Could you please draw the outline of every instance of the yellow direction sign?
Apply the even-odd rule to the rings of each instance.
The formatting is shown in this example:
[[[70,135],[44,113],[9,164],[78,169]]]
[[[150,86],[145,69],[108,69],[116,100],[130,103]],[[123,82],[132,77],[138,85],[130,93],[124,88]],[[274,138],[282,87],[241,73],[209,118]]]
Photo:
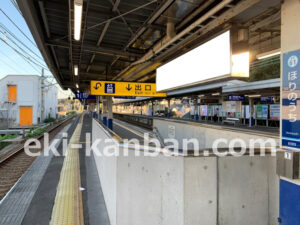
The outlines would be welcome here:
[[[133,96],[154,97],[166,97],[166,93],[160,93],[156,92],[156,84],[154,83],[146,83],[124,82],[102,81],[91,81],[91,95],[101,95],[122,96]]]

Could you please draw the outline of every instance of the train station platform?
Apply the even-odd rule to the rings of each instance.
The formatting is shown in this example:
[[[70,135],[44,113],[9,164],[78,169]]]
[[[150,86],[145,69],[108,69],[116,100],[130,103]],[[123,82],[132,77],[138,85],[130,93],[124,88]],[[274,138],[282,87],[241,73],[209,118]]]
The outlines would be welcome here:
[[[114,131],[109,130],[98,120],[92,119],[89,114],[74,118],[56,137],[60,141],[55,144],[60,155],[62,155],[65,144],[67,156],[58,156],[52,153],[48,156],[40,155],[31,166],[2,200],[0,206],[0,225],[6,225],[49,224],[53,225],[62,224],[80,224],[123,225],[143,224],[147,225],[156,224],[214,224],[218,220],[235,225],[247,220],[247,224],[265,225],[267,221],[276,221],[276,213],[278,209],[278,202],[274,200],[278,193],[278,179],[275,175],[276,159],[268,150],[265,157],[259,157],[255,151],[254,157],[249,157],[248,153],[238,159],[230,155],[223,157],[216,156],[207,146],[211,146],[212,138],[225,136],[229,139],[233,139],[238,136],[246,140],[250,135],[246,133],[237,135],[228,130],[219,130],[209,127],[199,127],[186,123],[176,124],[172,121],[159,121],[160,128],[154,120],[154,125],[158,127],[163,141],[169,135],[168,126],[174,126],[174,138],[178,140],[184,137],[195,137],[208,140],[200,143],[200,155],[171,151],[166,155],[162,148],[152,148],[152,145],[146,146],[144,142],[140,142],[138,148],[131,145],[126,150],[125,139],[135,139],[141,141],[145,133],[149,133],[150,138],[157,138],[155,132],[137,125],[114,119]],[[88,150],[87,144],[96,143],[97,152]],[[111,154],[109,149],[117,149],[118,155]],[[235,190],[228,199],[228,192],[232,190],[233,185]],[[238,212],[233,217],[230,212],[234,211]],[[86,139],[86,134],[90,134],[91,139]],[[252,195],[258,202],[254,204]],[[68,139],[68,146],[63,140]],[[191,135],[189,131],[193,131],[195,135]],[[250,193],[246,197],[243,193]],[[111,142],[109,147],[107,140]],[[85,154],[91,152],[90,156]]]
[[[86,134],[91,133],[92,125],[92,119],[87,115],[74,118],[55,138],[59,141],[55,145],[60,156],[56,156],[50,151],[50,156],[40,155],[1,201],[0,208],[0,225],[28,225],[37,224],[42,225],[50,224],[54,225],[63,224],[99,224],[108,225],[110,224],[104,199],[102,192],[93,154],[86,156]],[[67,154],[64,158],[63,154],[64,139],[68,140]]]

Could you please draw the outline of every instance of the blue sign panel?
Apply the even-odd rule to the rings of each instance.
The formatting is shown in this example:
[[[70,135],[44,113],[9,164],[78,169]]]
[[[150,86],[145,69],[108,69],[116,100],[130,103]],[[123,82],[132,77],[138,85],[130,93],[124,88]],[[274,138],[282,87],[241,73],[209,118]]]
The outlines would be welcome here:
[[[105,83],[105,93],[110,94],[114,94],[115,92],[115,83]]]
[[[228,95],[228,100],[231,101],[244,101],[245,99],[244,95]]]
[[[181,102],[183,104],[189,104],[189,99],[182,99]]]
[[[280,118],[280,105],[278,104],[273,104],[275,105],[270,105],[270,120],[279,120]]]
[[[281,225],[299,225],[300,223],[300,203],[299,205],[300,199],[300,186],[281,179],[280,182],[280,214],[279,219],[278,219]]]
[[[79,92],[78,94],[78,91],[75,95],[75,98],[81,100],[87,99],[88,100],[95,100],[96,98],[96,96],[92,95],[90,95],[86,93]]]
[[[262,102],[274,102],[274,97],[261,97],[260,100]]]
[[[282,142],[282,146],[288,148],[300,149],[300,107],[298,103],[300,96],[300,50],[284,53],[283,55],[283,59],[282,84]]]
[[[268,117],[268,105],[262,105],[262,115],[263,119],[267,119]]]

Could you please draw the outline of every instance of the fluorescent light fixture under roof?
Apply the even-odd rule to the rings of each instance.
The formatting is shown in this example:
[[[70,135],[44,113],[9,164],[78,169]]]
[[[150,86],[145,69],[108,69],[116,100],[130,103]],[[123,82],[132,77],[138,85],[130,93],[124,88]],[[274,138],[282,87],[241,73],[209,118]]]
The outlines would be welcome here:
[[[78,41],[80,40],[81,32],[82,15],[83,7],[83,0],[74,0],[74,39]]]
[[[79,88],[79,86],[80,85],[76,84],[76,88]]]
[[[213,93],[212,96],[219,96],[221,94],[219,93]]]
[[[277,55],[279,55],[281,53],[281,49],[277,49],[267,52],[262,53],[257,55],[256,58],[260,60],[261,59],[267,58],[270,57]]]
[[[261,95],[245,95],[250,98],[261,97]]]
[[[74,65],[74,75],[77,76],[78,76],[78,65]]]

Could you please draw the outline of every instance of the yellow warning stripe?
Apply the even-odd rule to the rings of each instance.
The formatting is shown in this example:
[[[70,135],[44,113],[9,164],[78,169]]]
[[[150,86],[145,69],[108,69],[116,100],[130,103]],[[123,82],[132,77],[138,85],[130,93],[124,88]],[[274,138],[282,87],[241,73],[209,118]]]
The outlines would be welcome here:
[[[124,142],[123,141],[121,138],[115,135],[112,137],[120,143]]]
[[[73,144],[78,144],[80,137],[82,126],[82,115],[78,124],[72,136],[68,145],[60,176],[59,184],[58,185],[54,204],[51,218],[50,225],[84,225],[83,211],[82,202],[82,197],[80,187],[81,182],[80,179],[80,172],[79,149],[75,148],[71,148]]]

